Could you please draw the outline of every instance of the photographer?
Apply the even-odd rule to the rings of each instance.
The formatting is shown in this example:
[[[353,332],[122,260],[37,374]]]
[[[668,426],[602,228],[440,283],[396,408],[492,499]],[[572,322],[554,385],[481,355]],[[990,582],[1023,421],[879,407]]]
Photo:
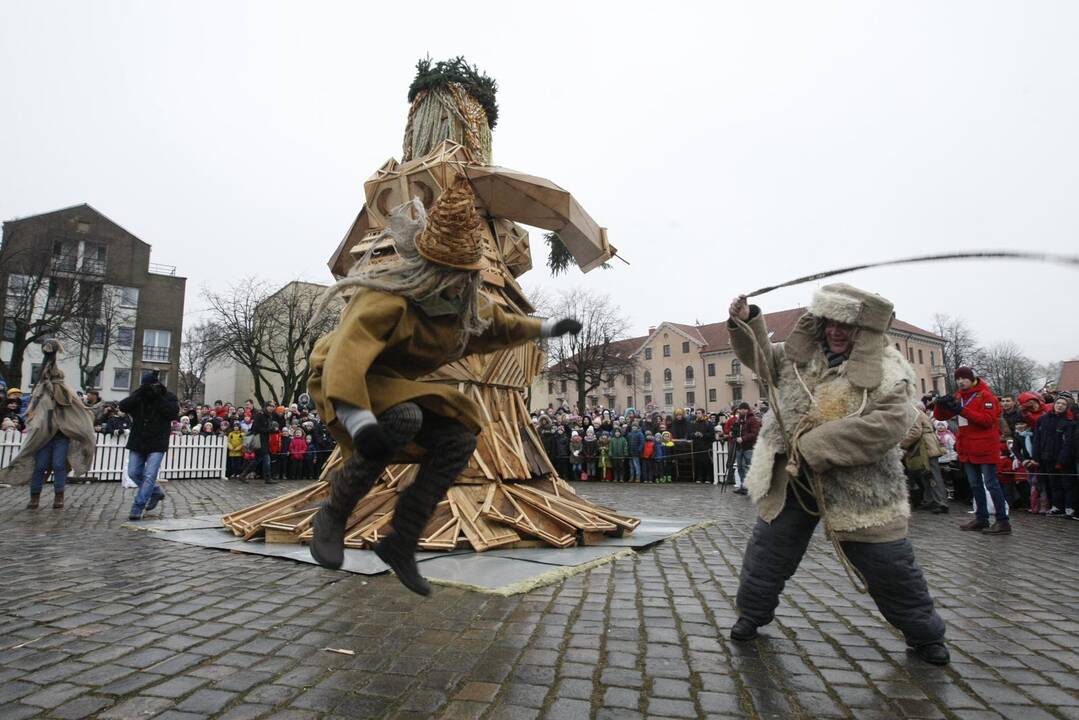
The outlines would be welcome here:
[[[169,444],[172,422],[179,414],[178,399],[161,384],[156,371],[148,371],[142,374],[140,387],[131,395],[119,402],[119,409],[130,416],[132,425],[126,446],[130,452],[128,475],[139,487],[129,514],[129,520],[139,521],[145,512],[153,510],[166,495],[157,484],[157,475]]]

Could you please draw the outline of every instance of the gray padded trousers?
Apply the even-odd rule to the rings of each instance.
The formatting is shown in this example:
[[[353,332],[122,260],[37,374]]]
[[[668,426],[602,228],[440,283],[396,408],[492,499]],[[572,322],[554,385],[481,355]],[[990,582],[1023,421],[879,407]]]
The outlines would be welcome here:
[[[936,612],[922,571],[915,559],[913,549],[907,538],[896,541],[881,543],[843,542],[842,547],[850,561],[864,576],[871,596],[886,619],[903,633],[909,645],[918,646],[942,641],[945,634],[945,624]],[[785,583],[795,573],[820,518],[803,511],[789,484],[785,508],[771,524],[758,519],[744,556],[737,599],[740,614],[760,627],[771,622]],[[811,497],[805,505],[816,510]]]

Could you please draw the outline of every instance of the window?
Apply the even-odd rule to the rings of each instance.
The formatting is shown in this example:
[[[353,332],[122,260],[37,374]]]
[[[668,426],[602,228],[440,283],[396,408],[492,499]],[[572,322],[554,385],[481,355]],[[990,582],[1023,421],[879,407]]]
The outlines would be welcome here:
[[[673,381],[673,377],[672,373],[670,369],[664,369],[663,373],[664,377],[664,381],[665,385],[670,385]]]
[[[93,244],[87,243],[84,247],[82,266],[83,272],[99,275],[104,275],[106,268],[106,246],[103,244]]]
[[[715,363],[708,363],[707,368],[707,375],[710,377],[714,377],[716,373],[716,368]]]
[[[715,388],[710,388],[708,392],[708,398],[709,402],[717,402],[717,392]]]
[[[30,381],[31,385],[36,385],[40,377],[42,365],[38,363],[32,363],[31,368]]]
[[[682,346],[682,353],[687,355],[690,351],[690,343],[687,341],[683,341]]]
[[[673,405],[673,393],[667,392],[664,396],[664,401],[665,405],[669,407]]]
[[[105,327],[100,324],[95,324],[93,328],[91,344],[93,346],[102,346],[105,344],[106,334]]]
[[[934,351],[930,351],[930,363],[931,365],[935,365],[935,353]]]
[[[160,330],[146,329],[144,333],[142,357],[143,361],[160,362],[168,362],[171,349],[171,332],[167,330]]]
[[[549,380],[548,385],[548,390],[547,388],[548,395],[553,395],[554,393],[554,382]]]
[[[926,387],[926,382],[925,378],[921,378],[920,380],[921,388],[922,393],[924,394],[927,392]]]
[[[100,390],[100,383],[101,375],[100,371],[88,376],[86,384],[84,385],[84,389],[96,388]]]
[[[633,385],[633,374],[625,374],[624,379],[625,385],[628,387]]]
[[[669,344],[665,344],[664,346],[663,344],[663,357],[670,357],[671,355],[671,351],[670,346]]]
[[[132,348],[134,344],[134,335],[135,329],[132,327],[119,327],[117,331],[117,336],[116,343],[119,348]]]
[[[911,364],[912,363],[914,362],[914,353],[913,348],[912,348],[908,346],[907,351],[908,360]]]
[[[77,253],[69,244],[59,240],[53,241],[52,264],[52,269],[63,272],[74,272],[76,268]]]
[[[688,382],[694,380],[695,375],[694,372],[694,368],[691,366],[687,366],[685,369],[685,378]]]
[[[731,361],[731,375],[741,375],[742,366],[739,360],[735,359]]]
[[[13,341],[17,334],[18,329],[17,326],[16,319],[12,317],[5,317],[3,321],[3,329],[1,339],[7,341]]]
[[[613,388],[614,384],[614,377],[613,375],[609,375],[606,379],[606,388],[608,389]]]
[[[120,295],[119,306],[127,308],[137,308],[139,297],[139,289],[130,287],[120,287]]]
[[[732,402],[740,402],[742,399],[742,390],[741,386],[736,385],[732,387]]]
[[[129,390],[131,383],[131,368],[114,368],[112,387],[115,390]]]
[[[88,318],[97,318],[101,315],[103,295],[103,285],[96,283],[81,282],[78,298],[79,305],[78,310],[81,315]]]
[[[588,399],[589,404],[592,408],[598,406],[598,397],[596,396],[590,396]]]
[[[567,392],[567,382],[564,378],[560,383],[560,390],[563,394]]]
[[[897,351],[901,352],[901,347],[899,343],[895,343],[895,347]]]
[[[645,370],[643,374],[643,383],[646,388],[651,386],[652,380],[651,374],[649,370]]]
[[[651,405],[653,401],[653,396],[651,395],[645,395],[644,398],[644,402],[645,406]]]
[[[168,382],[168,370],[158,370],[158,381],[163,385],[167,386]]]
[[[918,363],[920,364],[924,364],[923,350],[919,349],[917,351],[918,359]]]
[[[652,349],[650,348],[645,348],[644,353],[644,359],[647,360],[651,360],[652,358]]]
[[[626,399],[625,407],[628,408],[633,406],[633,400],[632,396],[627,396]]]
[[[7,279],[7,283],[6,294],[10,297],[21,297],[25,295],[30,291],[31,279],[28,275],[10,274]]]
[[[691,407],[695,405],[695,392],[690,391],[686,393],[686,404]]]

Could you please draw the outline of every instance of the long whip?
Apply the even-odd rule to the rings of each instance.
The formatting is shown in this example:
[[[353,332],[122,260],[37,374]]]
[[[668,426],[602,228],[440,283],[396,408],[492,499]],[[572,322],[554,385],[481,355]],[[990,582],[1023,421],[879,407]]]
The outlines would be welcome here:
[[[1062,255],[1034,252],[1010,251],[975,251],[973,252],[933,254],[855,265],[833,270],[820,272],[805,276],[779,284],[761,288],[746,294],[746,297],[759,296],[778,289],[793,286],[859,270],[890,266],[928,262],[970,259],[1014,259],[1044,262],[1052,264],[1079,266],[1079,256]]]

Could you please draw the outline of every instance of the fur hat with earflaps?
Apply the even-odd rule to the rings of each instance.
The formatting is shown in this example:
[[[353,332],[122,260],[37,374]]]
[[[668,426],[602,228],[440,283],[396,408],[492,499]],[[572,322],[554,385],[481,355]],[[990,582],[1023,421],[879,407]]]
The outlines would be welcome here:
[[[853,344],[847,363],[846,374],[851,383],[857,387],[869,389],[879,385],[883,376],[881,362],[886,341],[884,336],[895,317],[893,304],[881,296],[841,283],[825,285],[816,292],[806,314],[799,319],[795,329],[785,343],[786,354],[796,363],[804,363],[820,351],[824,320],[834,320],[854,327]]]
[[[481,220],[475,208],[475,196],[466,178],[459,176],[440,196],[427,218],[427,226],[415,239],[416,250],[423,258],[440,265],[460,270],[478,270],[486,267],[483,255]]]

